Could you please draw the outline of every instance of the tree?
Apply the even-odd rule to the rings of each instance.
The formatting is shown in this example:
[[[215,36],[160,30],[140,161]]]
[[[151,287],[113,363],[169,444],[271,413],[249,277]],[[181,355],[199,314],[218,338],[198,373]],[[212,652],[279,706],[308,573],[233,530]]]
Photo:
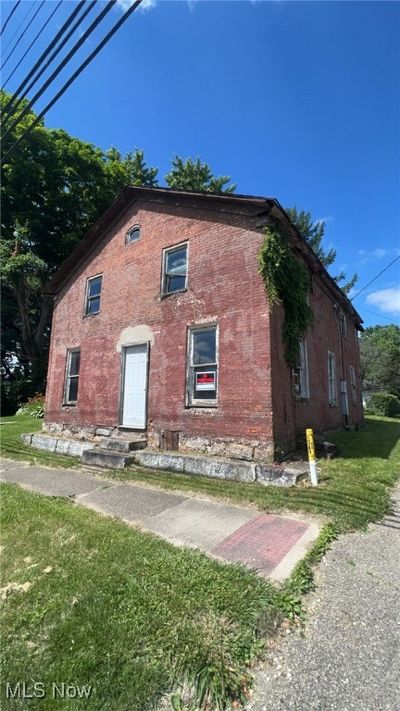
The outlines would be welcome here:
[[[400,326],[393,324],[385,326],[374,326],[365,329],[360,338],[361,374],[362,372],[363,389],[367,391],[380,391],[390,393],[400,398]]]
[[[335,262],[337,254],[333,248],[325,249],[323,245],[323,241],[325,234],[326,223],[322,220],[314,221],[310,212],[302,210],[298,211],[296,207],[285,208],[290,219],[327,269]],[[342,271],[333,277],[345,294],[348,294],[358,280],[358,275],[354,274],[352,278],[347,282],[343,284],[346,278],[346,274]]]
[[[189,191],[219,193],[232,194],[236,188],[235,184],[228,185],[230,178],[229,176],[214,176],[208,164],[201,162],[198,157],[195,161],[190,158],[184,160],[177,155],[172,162],[172,167],[170,171],[165,177],[168,187],[175,189],[180,189]]]
[[[51,299],[42,293],[44,285],[76,245],[86,231],[127,184],[154,186],[158,169],[146,167],[142,150],[136,150],[123,158],[115,148],[104,153],[101,149],[72,137],[63,130],[52,130],[45,127],[43,120],[18,144],[8,158],[6,153],[37,116],[30,111],[5,138],[2,147],[5,158],[2,168],[2,235],[1,252],[2,332],[1,363],[2,377],[10,384],[9,393],[17,381],[23,380],[26,396],[44,387],[52,305]],[[2,106],[10,98],[5,92],[1,92]]]

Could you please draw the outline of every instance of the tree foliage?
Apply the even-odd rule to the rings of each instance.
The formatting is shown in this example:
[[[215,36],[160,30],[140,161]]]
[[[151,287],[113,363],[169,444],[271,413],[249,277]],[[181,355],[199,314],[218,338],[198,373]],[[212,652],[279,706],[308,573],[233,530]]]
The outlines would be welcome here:
[[[291,367],[295,367],[298,361],[299,351],[299,342],[303,337],[308,326],[312,321],[313,315],[307,299],[310,289],[310,280],[308,272],[304,264],[294,255],[287,242],[275,229],[267,229],[259,257],[259,268],[264,284],[270,308],[276,303],[281,303],[284,311],[284,317],[282,337],[285,345],[285,357],[287,362]]]
[[[214,176],[208,164],[201,162],[199,158],[195,160],[189,158],[185,160],[177,155],[172,162],[172,167],[169,173],[164,177],[169,188],[180,189],[189,191],[219,193],[232,194],[236,188],[236,184],[230,184],[230,176]]]
[[[360,350],[363,387],[364,391],[382,391],[400,397],[400,326],[393,324],[385,326],[374,326],[365,329],[360,338]]]
[[[1,282],[2,300],[2,323],[1,368],[4,381],[3,392],[6,401],[15,400],[14,404],[44,387],[52,303],[42,292],[44,285],[76,245],[84,233],[115,198],[122,188],[129,184],[154,186],[158,169],[146,167],[142,150],[137,150],[122,157],[115,148],[105,152],[94,146],[71,136],[63,130],[46,128],[42,120],[3,162],[1,194],[2,200]],[[2,147],[4,155],[37,116],[30,111],[4,139]],[[8,94],[1,92],[2,106],[9,98]]]
[[[326,249],[323,244],[325,234],[326,224],[324,220],[315,221],[310,212],[302,210],[298,211],[295,207],[285,209],[290,219],[327,269],[335,262],[337,254],[333,248]],[[345,294],[348,294],[358,280],[357,274],[354,274],[350,280],[346,282],[346,274],[342,271],[333,277]]]

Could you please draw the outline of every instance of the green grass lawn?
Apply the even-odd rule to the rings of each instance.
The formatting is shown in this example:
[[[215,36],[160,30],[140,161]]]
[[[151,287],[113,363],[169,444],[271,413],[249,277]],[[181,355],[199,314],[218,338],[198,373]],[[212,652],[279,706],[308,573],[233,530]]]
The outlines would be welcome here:
[[[195,551],[177,548],[152,536],[74,505],[69,500],[44,497],[5,483],[2,487],[1,511],[2,549],[2,636],[3,708],[18,709],[47,708],[144,711],[177,683],[193,684],[193,700],[203,709],[225,708],[226,700],[242,698],[249,683],[248,664],[261,648],[257,628],[262,618],[264,630],[275,625],[279,616],[277,605],[279,593],[267,582],[238,566],[220,564]],[[81,686],[92,685],[93,691],[85,701],[72,700],[55,703],[50,696],[36,701],[4,700],[6,681],[13,683],[42,681],[48,690],[55,681]]]
[[[157,707],[157,699],[174,689],[179,694],[179,683],[191,688],[196,707],[206,709],[227,708],[231,700],[242,699],[249,682],[248,664],[261,652],[261,638],[275,626],[283,613],[290,617],[301,614],[301,594],[313,586],[312,565],[320,559],[335,532],[361,527],[383,516],[389,507],[390,490],[400,473],[400,421],[391,418],[369,418],[360,432],[343,432],[330,436],[340,447],[340,457],[320,464],[321,476],[318,488],[304,486],[285,489],[137,469],[107,473],[103,475],[189,493],[211,496],[241,504],[251,503],[262,510],[306,512],[322,516],[328,523],[313,550],[299,565],[284,589],[277,589],[239,566],[224,566],[194,551],[174,548],[169,544],[120,523],[76,507],[68,500],[43,497],[6,484],[2,488],[2,607],[3,681],[43,681],[48,689],[54,680],[94,688],[90,697],[82,702],[72,699],[57,703],[69,711],[80,708],[140,711]],[[79,466],[75,459],[34,450],[21,443],[20,432],[39,430],[41,421],[22,416],[1,419],[2,456],[49,466]],[[36,701],[7,701],[9,709],[58,708],[50,697]]]
[[[340,531],[356,529],[382,517],[388,509],[391,488],[400,474],[400,421],[396,419],[367,417],[365,426],[359,432],[341,432],[332,434],[328,437],[337,443],[341,454],[338,458],[328,461],[319,461],[320,485],[316,488],[305,486],[289,488],[265,487],[261,485],[222,481],[204,477],[132,468],[128,470],[108,471],[107,475],[115,478],[140,482],[167,489],[215,497],[239,504],[253,504],[262,510],[277,511],[287,510],[315,514],[330,522]],[[42,421],[20,416],[1,419],[2,449],[3,456],[22,459],[50,466],[77,466],[76,459],[33,450],[20,442],[20,432],[40,429]]]

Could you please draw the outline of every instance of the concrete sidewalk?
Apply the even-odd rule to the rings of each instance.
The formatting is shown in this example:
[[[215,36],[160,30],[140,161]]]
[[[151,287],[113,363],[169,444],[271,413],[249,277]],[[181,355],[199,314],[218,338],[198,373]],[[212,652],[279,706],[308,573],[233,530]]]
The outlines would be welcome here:
[[[393,510],[381,522],[370,525],[367,530],[340,536],[333,544],[316,571],[316,590],[307,597],[307,619],[305,627],[286,635],[270,651],[263,669],[258,672],[252,701],[246,708],[250,711],[400,711],[400,486],[393,490]]]
[[[21,462],[1,460],[0,481],[11,482],[33,491],[50,496],[73,497],[76,503],[106,515],[114,516],[126,522],[150,531],[176,545],[183,545],[199,549],[214,557],[227,561],[243,563],[266,577],[279,582],[288,577],[296,564],[305,554],[319,534],[318,525],[297,517],[281,516],[261,513],[254,509],[224,504],[213,500],[166,492],[161,489],[114,481],[93,473],[76,470],[54,469],[34,466]]]

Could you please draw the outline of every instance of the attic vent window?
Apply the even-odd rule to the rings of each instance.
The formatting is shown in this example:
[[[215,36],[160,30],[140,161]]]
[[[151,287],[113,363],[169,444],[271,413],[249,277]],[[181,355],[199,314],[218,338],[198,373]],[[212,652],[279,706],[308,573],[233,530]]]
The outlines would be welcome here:
[[[138,241],[140,238],[140,234],[141,230],[139,225],[135,225],[127,232],[126,237],[126,244],[130,244],[130,243]]]

